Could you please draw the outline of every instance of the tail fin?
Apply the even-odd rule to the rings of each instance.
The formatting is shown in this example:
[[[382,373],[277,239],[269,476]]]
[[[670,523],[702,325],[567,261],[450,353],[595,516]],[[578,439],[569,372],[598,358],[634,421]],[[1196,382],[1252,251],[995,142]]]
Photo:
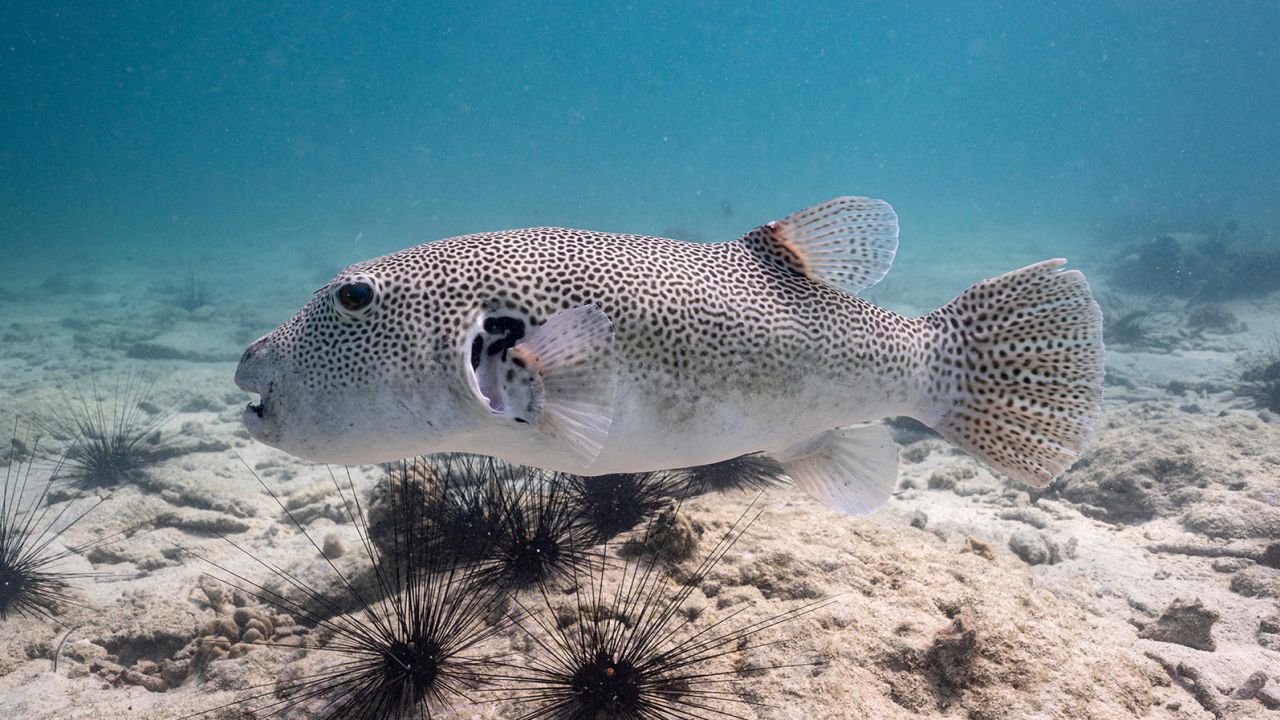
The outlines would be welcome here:
[[[928,390],[936,413],[930,424],[946,439],[988,465],[1020,481],[1038,487],[1045,486],[1068,469],[1089,445],[1100,414],[1104,368],[1101,312],[1081,272],[1059,270],[1066,260],[1057,259],[1039,263],[978,283],[925,319],[940,337]]]

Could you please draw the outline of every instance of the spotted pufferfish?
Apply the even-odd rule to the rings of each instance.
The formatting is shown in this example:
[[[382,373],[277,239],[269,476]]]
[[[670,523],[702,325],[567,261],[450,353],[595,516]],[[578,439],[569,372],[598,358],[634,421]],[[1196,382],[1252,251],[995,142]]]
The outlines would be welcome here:
[[[550,470],[595,475],[697,466],[755,453],[768,454],[809,495],[848,514],[867,514],[887,501],[897,482],[897,447],[880,420],[894,415],[915,418],[996,471],[1040,488],[1070,468],[1089,443],[1100,412],[1103,372],[1102,317],[1085,277],[1059,260],[1041,262],[976,284],[941,308],[921,317],[900,316],[857,297],[887,274],[898,247],[898,217],[886,201],[843,196],[762,225],[731,242],[695,243],[663,238],[545,227],[474,234],[440,240],[349,266],[318,292],[296,315],[246,349],[235,375],[238,386],[261,397],[243,413],[251,437],[309,461],[346,464],[373,463],[444,451],[475,453]]]

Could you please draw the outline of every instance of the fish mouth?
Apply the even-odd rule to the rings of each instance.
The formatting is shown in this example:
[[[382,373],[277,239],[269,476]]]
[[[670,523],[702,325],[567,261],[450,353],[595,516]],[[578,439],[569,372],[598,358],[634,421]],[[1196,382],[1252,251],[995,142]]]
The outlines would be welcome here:
[[[260,419],[264,418],[264,410],[265,400],[261,399],[257,402],[249,402],[246,407],[246,413],[252,413]]]
[[[245,391],[258,395],[258,400],[247,402],[242,415],[242,419],[247,430],[254,439],[262,441],[267,433],[267,423],[270,416],[271,406],[271,399],[269,394],[270,384],[264,389],[251,380],[240,377],[236,377],[236,385]]]
[[[242,414],[242,422],[249,435],[255,440],[269,444],[272,436],[272,428],[269,398],[264,395],[256,402],[247,403]]]
[[[257,400],[248,402],[242,414],[243,425],[253,439],[271,445],[273,438],[279,435],[278,402],[273,393],[274,387],[279,371],[274,359],[273,347],[269,335],[254,342],[244,352],[234,374],[234,382],[240,389],[258,396]]]

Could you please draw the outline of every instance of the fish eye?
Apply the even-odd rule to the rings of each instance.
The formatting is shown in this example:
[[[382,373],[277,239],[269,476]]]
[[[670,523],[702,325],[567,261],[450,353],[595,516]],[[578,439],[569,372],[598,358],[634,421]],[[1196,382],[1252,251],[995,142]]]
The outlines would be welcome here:
[[[350,313],[356,313],[373,303],[376,292],[371,284],[364,281],[353,281],[342,284],[338,289],[338,302]]]

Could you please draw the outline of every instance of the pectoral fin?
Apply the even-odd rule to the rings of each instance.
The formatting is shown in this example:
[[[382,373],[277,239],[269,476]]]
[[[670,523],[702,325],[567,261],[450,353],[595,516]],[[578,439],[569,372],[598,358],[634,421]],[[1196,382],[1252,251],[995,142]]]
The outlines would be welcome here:
[[[541,325],[530,327],[517,318],[487,317],[481,319],[467,347],[475,390],[483,399],[494,417],[506,422],[523,423],[555,440],[563,450],[585,466],[590,466],[604,445],[612,422],[617,373],[613,349],[613,325],[600,308],[590,305],[557,312]]]

